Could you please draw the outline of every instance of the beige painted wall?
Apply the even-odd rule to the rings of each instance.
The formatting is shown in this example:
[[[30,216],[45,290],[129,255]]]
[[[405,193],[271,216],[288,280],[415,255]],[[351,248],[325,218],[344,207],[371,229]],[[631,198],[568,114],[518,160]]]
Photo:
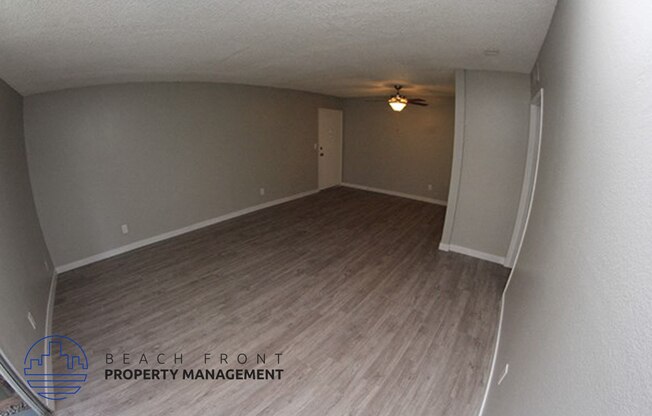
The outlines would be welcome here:
[[[104,86],[67,90],[25,97],[25,131],[35,200],[47,242],[56,265],[63,265],[137,241],[241,209],[317,188],[317,156],[313,147],[317,140],[317,107],[339,108],[339,99],[313,94],[280,89],[209,83],[146,83]],[[129,233],[123,236],[120,226],[128,223]],[[265,196],[259,196],[259,188],[265,188]]]
[[[23,133],[22,97],[0,79],[0,349],[17,369],[21,369],[24,357],[28,348],[45,334],[47,305],[52,272],[48,271],[44,262],[52,269],[48,252],[45,245],[33,201],[28,172]],[[28,311],[32,313],[37,324],[36,331],[32,328],[27,318]]]
[[[362,99],[344,99],[344,149],[343,182],[350,183],[446,201],[449,187],[453,144],[454,114],[454,98],[428,97],[429,107],[409,106],[400,113],[393,112],[385,102],[369,102]],[[427,190],[430,183],[433,187],[432,191]]]
[[[652,408],[652,110],[652,62],[649,55],[652,42],[652,3],[648,1],[613,0],[560,0],[540,56],[541,85],[544,89],[543,133],[539,170],[531,215],[522,250],[505,295],[504,319],[497,364],[484,416],[615,415],[624,416],[649,415]],[[508,375],[500,386],[495,383],[508,362],[510,366]]]
[[[530,90],[529,75],[503,72],[479,71],[464,71],[465,83],[465,112],[461,171],[456,209],[451,233],[450,244],[503,258],[508,251],[517,212],[525,165],[528,137]]]

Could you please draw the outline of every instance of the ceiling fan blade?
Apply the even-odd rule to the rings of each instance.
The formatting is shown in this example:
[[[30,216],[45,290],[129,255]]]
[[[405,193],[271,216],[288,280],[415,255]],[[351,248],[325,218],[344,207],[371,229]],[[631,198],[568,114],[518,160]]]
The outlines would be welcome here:
[[[365,102],[387,102],[388,98],[383,98],[379,97],[377,98],[372,98],[364,99]]]
[[[408,100],[408,104],[411,105],[423,106],[427,106],[429,105],[425,102],[421,102],[419,101],[415,102],[411,100]]]
[[[420,98],[409,98],[408,101],[411,102],[424,102],[427,100]]]

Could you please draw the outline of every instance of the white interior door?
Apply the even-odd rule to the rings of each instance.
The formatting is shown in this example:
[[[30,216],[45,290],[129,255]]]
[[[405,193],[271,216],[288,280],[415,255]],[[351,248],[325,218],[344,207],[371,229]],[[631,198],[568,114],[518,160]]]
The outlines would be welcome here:
[[[516,261],[523,241],[529,218],[535,187],[538,168],[542,129],[543,105],[543,88],[535,96],[531,101],[530,110],[530,129],[526,163],[520,201],[511,242],[504,264],[507,267],[514,267]]]
[[[318,112],[318,185],[320,190],[341,184],[342,170],[342,146],[343,114],[341,110],[326,109],[320,108]]]

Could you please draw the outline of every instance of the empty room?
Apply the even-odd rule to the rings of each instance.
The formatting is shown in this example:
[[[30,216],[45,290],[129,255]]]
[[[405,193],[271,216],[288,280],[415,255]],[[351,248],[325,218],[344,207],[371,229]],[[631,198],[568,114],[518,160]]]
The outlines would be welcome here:
[[[208,415],[541,416],[649,415],[652,410],[652,98],[652,3],[643,0],[299,1],[34,1],[0,1],[0,416]]]

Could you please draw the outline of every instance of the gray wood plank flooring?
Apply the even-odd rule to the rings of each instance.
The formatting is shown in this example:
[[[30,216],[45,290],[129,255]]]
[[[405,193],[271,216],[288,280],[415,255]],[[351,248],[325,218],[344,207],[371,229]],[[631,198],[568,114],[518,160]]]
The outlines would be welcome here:
[[[72,337],[85,347],[90,363],[89,379],[78,394],[57,404],[57,415],[330,415],[425,415],[476,416],[486,384],[497,327],[500,295],[509,271],[496,264],[437,250],[445,208],[426,203],[346,188],[334,188],[315,195],[240,217],[60,275],[57,291],[54,318],[54,332]],[[104,380],[104,353],[183,352],[184,367],[203,367],[203,353],[210,352],[214,358],[209,367],[221,368],[216,357],[226,352],[232,360],[241,351],[251,358],[257,353],[283,353],[280,367],[285,369],[281,380],[208,380],[136,381]],[[133,365],[111,368],[146,368]]]

